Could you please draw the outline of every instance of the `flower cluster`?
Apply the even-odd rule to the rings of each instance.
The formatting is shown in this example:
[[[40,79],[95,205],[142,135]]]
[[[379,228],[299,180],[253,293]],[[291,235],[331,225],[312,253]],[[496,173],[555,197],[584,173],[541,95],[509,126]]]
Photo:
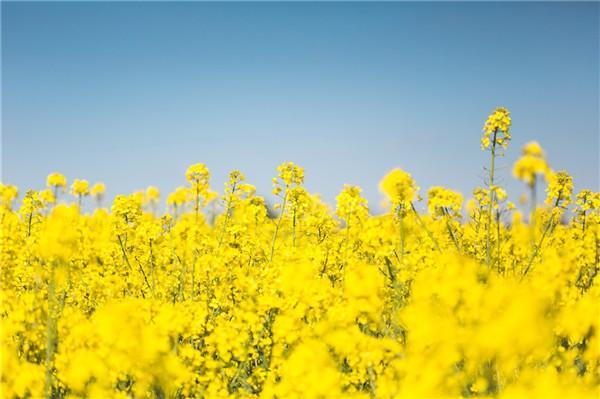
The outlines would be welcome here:
[[[367,219],[368,215],[368,201],[361,196],[362,191],[360,187],[346,184],[340,193],[336,198],[336,215],[346,222],[346,224],[354,224],[354,222],[361,222]]]
[[[428,191],[428,207],[430,215],[439,216],[445,216],[460,217],[463,201],[463,196],[459,193],[443,187],[431,187]]]
[[[107,187],[75,179],[71,185],[75,199],[57,196],[67,187],[67,178],[57,173],[49,174],[46,189],[20,192],[15,186],[0,184],[0,325],[0,390],[5,398],[312,398],[597,398],[600,393],[600,284],[600,193],[585,189],[575,195],[572,213],[573,179],[565,172],[549,173],[540,145],[528,144],[523,155],[545,167],[519,166],[518,178],[548,173],[547,202],[533,205],[529,221],[507,199],[507,192],[491,179],[487,187],[475,189],[463,217],[463,195],[442,186],[428,189],[426,206],[420,202],[419,189],[410,174],[395,168],[379,184],[391,208],[384,215],[372,215],[359,187],[345,184],[337,198],[335,211],[304,187],[304,169],[290,162],[278,166],[273,188],[280,202],[272,209],[240,171],[232,171],[220,197],[210,189],[210,173],[204,164],[191,165],[185,176],[188,183],[166,196],[167,209],[162,210],[158,188],[117,196],[105,209],[100,202]],[[487,121],[485,131],[496,138],[496,145],[505,146],[509,138],[510,116],[501,107]],[[96,198],[96,209],[81,205],[88,193]]]
[[[78,196],[80,197],[89,195],[90,191],[89,190],[89,182],[86,180],[75,179],[72,184],[71,188],[71,192],[74,196]]]
[[[563,208],[567,207],[571,203],[571,199],[573,192],[573,178],[565,171],[557,171],[559,172],[549,174],[548,182],[546,203],[550,205],[554,204]]]
[[[47,186],[51,188],[56,188],[60,189],[65,190],[67,185],[67,181],[65,176],[59,173],[52,173],[47,176]]]
[[[278,195],[283,191],[284,191],[288,188],[299,185],[302,185],[304,181],[304,169],[301,167],[291,162],[287,162],[278,166],[277,170],[279,175],[273,179],[273,194]]]
[[[513,176],[519,180],[523,181],[530,186],[534,185],[537,177],[539,175],[546,177],[552,173],[548,165],[543,151],[540,145],[536,142],[529,142],[523,148],[521,158],[518,159],[513,168]]]
[[[400,169],[392,169],[383,179],[380,183],[380,191],[386,195],[393,207],[409,207],[416,198],[419,189],[410,174]]]
[[[506,149],[511,138],[510,130],[512,122],[509,111],[503,107],[499,107],[489,116],[484,125],[483,130],[484,134],[481,140],[482,149],[487,149],[491,147],[499,146]]]

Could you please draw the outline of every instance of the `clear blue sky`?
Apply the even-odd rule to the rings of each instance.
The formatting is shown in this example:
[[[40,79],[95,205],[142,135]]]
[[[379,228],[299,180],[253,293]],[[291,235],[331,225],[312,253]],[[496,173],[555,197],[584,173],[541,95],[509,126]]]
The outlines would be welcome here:
[[[2,3],[2,181],[24,187],[43,188],[48,172],[59,171],[72,178],[106,182],[109,196],[157,185],[164,195],[183,183],[186,166],[200,161],[210,166],[213,187],[220,190],[229,170],[240,168],[263,195],[269,192],[277,164],[290,159],[306,168],[306,186],[332,203],[344,183],[360,184],[372,205],[379,207],[378,180],[390,169],[398,166],[412,173],[421,187],[444,184],[468,195],[481,182],[488,155],[479,150],[482,122],[497,105],[509,107],[513,117],[513,139],[506,157],[499,161],[501,181],[515,198],[525,190],[509,174],[523,143],[536,138],[546,150],[552,166],[573,173],[577,189],[584,187],[599,190],[599,3],[69,3]]]

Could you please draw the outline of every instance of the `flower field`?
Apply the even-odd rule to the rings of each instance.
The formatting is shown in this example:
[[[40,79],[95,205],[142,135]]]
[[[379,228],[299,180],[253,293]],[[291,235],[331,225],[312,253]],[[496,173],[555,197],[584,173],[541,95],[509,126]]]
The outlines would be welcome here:
[[[573,177],[548,165],[542,147],[534,141],[524,146],[512,172],[522,182],[527,198],[520,208],[508,201],[506,191],[496,183],[496,160],[512,149],[510,112],[498,107],[485,122],[480,146],[489,156],[485,181],[467,197],[444,186],[421,190],[408,172],[393,168],[379,183],[388,212],[373,216],[358,186],[345,185],[331,207],[303,187],[304,169],[288,162],[274,170],[273,193],[279,202],[272,210],[239,171],[233,171],[221,194],[211,190],[209,169],[203,164],[191,165],[185,174],[186,185],[167,195],[164,208],[158,188],[116,197],[106,204],[104,184],[68,180],[58,172],[48,175],[46,190],[21,192],[9,184],[0,185],[1,391],[2,398],[191,398],[256,397],[265,398],[598,398],[600,394],[600,290],[597,279],[600,259],[600,193],[587,190],[573,192]]]

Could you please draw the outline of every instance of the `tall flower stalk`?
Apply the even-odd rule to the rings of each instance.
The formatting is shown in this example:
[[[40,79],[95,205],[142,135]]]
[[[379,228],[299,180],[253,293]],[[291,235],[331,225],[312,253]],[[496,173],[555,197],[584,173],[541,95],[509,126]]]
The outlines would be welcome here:
[[[190,166],[186,172],[186,179],[191,185],[191,191],[193,196],[194,208],[194,212],[196,221],[198,223],[200,206],[205,204],[209,189],[209,185],[210,173],[206,165],[199,163]]]
[[[287,162],[278,166],[278,176],[273,179],[273,194],[283,199],[280,207],[278,203],[276,207],[281,209],[276,224],[271,244],[270,257],[270,261],[274,257],[277,238],[286,210],[290,197],[291,192],[297,187],[303,184],[304,180],[304,169],[291,162]]]
[[[490,160],[489,175],[487,183],[488,187],[488,195],[486,239],[486,263],[488,267],[491,265],[491,253],[492,247],[491,240],[494,203],[496,203],[495,186],[495,181],[496,157],[503,154],[502,150],[506,149],[511,138],[510,132],[511,122],[510,112],[505,108],[499,107],[490,115],[484,125],[483,130],[484,134],[481,140],[482,150],[490,150]]]
[[[513,172],[514,177],[526,183],[530,193],[530,213],[529,220],[532,252],[535,251],[536,229],[537,192],[538,176],[543,176],[547,178],[551,172],[545,158],[544,152],[541,146],[536,141],[531,141],[524,146],[522,150],[522,156],[514,163]]]

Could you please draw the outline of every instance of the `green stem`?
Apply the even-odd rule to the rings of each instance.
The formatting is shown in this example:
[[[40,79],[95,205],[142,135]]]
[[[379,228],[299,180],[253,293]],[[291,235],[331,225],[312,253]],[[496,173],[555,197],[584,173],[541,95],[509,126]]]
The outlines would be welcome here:
[[[236,184],[234,183],[232,187],[232,191],[228,199],[226,206],[225,219],[220,232],[218,244],[218,248],[220,248],[221,247],[224,236],[225,235],[226,227],[230,218],[231,208],[232,203],[233,195],[235,192],[236,188]]]
[[[288,188],[286,185],[284,198],[282,204],[280,215],[279,215],[275,230],[272,241],[270,259],[270,261],[272,261],[274,254],[275,250],[275,246],[278,233],[283,217],[285,212],[285,208],[287,203],[288,192]]]
[[[198,222],[199,208],[199,186],[197,182],[195,185],[196,190],[195,197],[195,219],[196,223]]]
[[[56,320],[54,316],[55,306],[55,288],[54,267],[52,264],[48,284],[48,296],[47,300],[48,304],[46,326],[46,347],[45,370],[45,394],[46,398],[52,398],[53,376],[52,364],[55,352],[56,344]]]
[[[441,250],[437,241],[433,235],[426,226],[425,224],[418,213],[412,202],[411,201],[411,206],[412,210],[421,226],[427,234],[433,243],[436,249],[436,250],[441,252]]]
[[[28,216],[28,224],[27,237],[30,237],[31,233],[32,223],[33,211],[31,211]]]
[[[400,251],[401,255],[400,258],[403,259],[405,251],[405,235],[404,222],[403,211],[402,206],[399,206],[397,211],[397,215],[399,222],[400,244]]]
[[[296,209],[294,209],[292,221],[292,241],[293,247],[296,247]]]
[[[53,186],[54,201],[54,205],[58,204],[58,186]]]
[[[536,225],[536,219],[537,197],[537,192],[536,188],[537,182],[537,178],[535,175],[530,185],[531,198],[530,209],[530,216],[529,221],[531,234],[530,235],[532,250],[533,251],[535,247]]]
[[[152,291],[154,292],[156,284],[155,275],[155,267],[153,249],[152,243],[152,239],[150,239],[149,243],[150,257],[150,261],[151,271],[150,271],[152,283]]]
[[[443,207],[444,212],[446,215],[445,219],[446,223],[446,226],[452,240],[457,250],[460,251],[460,246],[458,240],[452,227],[450,224],[450,215],[448,211],[444,208]]]
[[[178,255],[174,252],[174,255],[178,262],[180,263],[181,267],[179,277],[179,284],[177,298],[179,301],[183,301],[185,299],[184,295],[185,275],[187,271],[185,264]]]
[[[121,235],[117,235],[117,236],[124,259],[130,270],[133,271],[133,267],[132,267],[126,252],[125,248]],[[145,294],[144,294],[143,290],[140,290],[142,297],[145,298]],[[140,263],[140,268],[145,277],[146,277],[142,267],[141,268],[141,264]],[[150,288],[147,278],[146,278],[146,282]]]
[[[502,272],[501,271],[501,234],[500,217],[500,213],[498,210],[496,213],[497,240],[497,263],[498,273]]]
[[[153,295],[154,296],[153,288],[152,287],[147,276],[143,267],[142,264],[136,256],[136,260],[138,263],[139,269],[141,273],[148,288]]]
[[[195,257],[192,263],[191,278],[191,293],[190,297],[193,302],[194,296],[195,278],[195,271],[196,257]]]
[[[560,191],[553,207],[551,210],[551,216],[547,224],[537,245],[534,242],[534,247],[529,261],[526,267],[523,272],[523,278],[527,274],[540,250],[547,235],[551,228],[553,227],[554,223],[552,211],[559,205],[561,198],[562,193]]]
[[[494,129],[493,138],[491,149],[490,173],[488,185],[489,194],[488,215],[487,231],[486,240],[486,263],[489,268],[491,261],[491,233],[492,215],[493,205],[495,197],[493,189],[494,183],[495,164],[496,150],[496,142],[498,129]]]
[[[350,243],[350,217],[348,217],[348,221],[346,223],[346,231],[345,242],[344,257],[345,265],[349,264],[348,263],[348,258]]]

